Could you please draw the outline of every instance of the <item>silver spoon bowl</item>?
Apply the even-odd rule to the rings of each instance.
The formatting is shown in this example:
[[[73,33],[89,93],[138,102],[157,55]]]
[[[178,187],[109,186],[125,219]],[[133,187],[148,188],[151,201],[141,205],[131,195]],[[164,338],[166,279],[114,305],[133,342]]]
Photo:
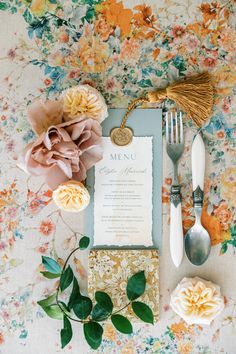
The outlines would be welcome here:
[[[210,253],[211,247],[211,240],[209,235],[206,229],[202,226],[201,221],[202,207],[198,206],[194,206],[195,218],[195,223],[191,229],[187,233],[185,237],[185,248],[186,254],[191,263],[197,266],[202,265],[207,259]]]

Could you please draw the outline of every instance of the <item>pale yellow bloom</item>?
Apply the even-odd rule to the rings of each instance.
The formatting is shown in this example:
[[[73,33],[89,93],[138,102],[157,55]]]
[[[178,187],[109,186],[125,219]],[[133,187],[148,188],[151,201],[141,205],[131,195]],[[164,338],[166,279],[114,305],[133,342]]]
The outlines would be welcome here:
[[[70,212],[79,212],[85,209],[88,205],[90,201],[90,196],[88,191],[84,185],[80,182],[79,182],[71,180],[64,183],[60,184],[58,188],[53,192],[53,199],[56,205],[61,209]]]
[[[189,324],[210,324],[213,319],[223,310],[224,306],[224,300],[220,293],[220,287],[210,281],[206,281],[200,278],[196,277],[194,278],[185,278],[181,281],[173,292],[171,296],[171,300],[170,305],[175,312],[180,316]]]
[[[94,119],[101,122],[106,118],[108,114],[107,111],[107,107],[104,99],[102,95],[94,88],[88,85],[79,85],[81,86],[76,86],[69,89],[64,92],[63,97],[63,103],[64,117],[67,121],[76,117],[85,117]]]

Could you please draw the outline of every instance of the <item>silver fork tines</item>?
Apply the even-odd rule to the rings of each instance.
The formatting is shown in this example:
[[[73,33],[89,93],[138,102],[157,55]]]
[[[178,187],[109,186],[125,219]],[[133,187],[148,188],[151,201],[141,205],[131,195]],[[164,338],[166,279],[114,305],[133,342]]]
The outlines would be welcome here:
[[[170,144],[174,144],[183,143],[183,129],[182,112],[177,112],[176,110],[175,115],[172,111],[170,112],[166,112],[166,142]]]
[[[178,161],[182,155],[184,150],[183,126],[182,114],[181,110],[180,112],[176,111],[177,112],[167,112],[166,115],[166,150],[168,155],[172,161],[173,163],[174,169],[174,173],[173,184],[178,184],[178,180],[177,167]]]

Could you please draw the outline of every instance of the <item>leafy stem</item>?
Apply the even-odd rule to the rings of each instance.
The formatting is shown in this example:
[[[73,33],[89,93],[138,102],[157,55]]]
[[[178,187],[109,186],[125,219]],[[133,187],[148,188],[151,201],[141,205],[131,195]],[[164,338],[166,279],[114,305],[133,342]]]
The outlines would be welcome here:
[[[67,310],[66,312],[61,304],[61,301],[59,300],[60,284],[61,283],[59,280],[59,283],[56,292],[56,302],[60,309],[66,317],[75,322],[84,323],[89,322],[87,321],[81,320],[73,318],[68,312]],[[68,256],[66,260],[62,269],[61,275],[60,280],[61,278],[64,273],[68,263],[71,257],[74,253],[80,249],[80,246],[78,246],[72,251],[71,252]]]
[[[129,278],[127,282],[126,290],[126,294],[129,301],[124,306],[117,310],[113,310],[114,305],[110,296],[105,291],[95,291],[95,305],[90,298],[81,294],[78,282],[69,264],[69,260],[76,251],[85,249],[89,246],[90,240],[87,236],[82,236],[79,242],[79,246],[72,250],[66,259],[63,267],[56,261],[52,258],[44,256],[42,258],[42,263],[45,269],[41,274],[48,279],[52,279],[59,278],[59,283],[54,293],[45,299],[38,301],[39,304],[49,317],[59,320],[63,320],[63,327],[60,332],[62,349],[69,343],[73,335],[71,321],[77,322],[83,325],[84,336],[91,348],[97,349],[102,342],[103,328],[100,323],[110,319],[114,327],[120,332],[126,334],[131,334],[133,330],[132,324],[128,318],[120,314],[126,307],[130,306],[137,317],[139,317],[144,322],[153,324],[154,318],[152,311],[149,306],[142,302],[136,300],[145,292],[146,282],[144,271],[140,271]],[[60,300],[59,295],[70,286],[72,284],[72,288],[69,299],[67,304]]]
[[[84,323],[86,323],[93,319],[90,317],[89,316],[89,320],[79,320],[72,317],[71,316],[69,312],[64,309],[63,305],[61,305],[61,302],[59,298],[60,286],[60,280],[59,283],[56,292],[56,302],[60,309],[66,317],[75,322]],[[63,275],[70,259],[73,254],[81,248],[79,247],[77,247],[69,254],[66,260],[62,269],[61,275],[60,279]],[[131,301],[124,306],[120,309],[116,311],[110,313],[107,319],[111,317],[111,316],[121,312],[131,304]]]

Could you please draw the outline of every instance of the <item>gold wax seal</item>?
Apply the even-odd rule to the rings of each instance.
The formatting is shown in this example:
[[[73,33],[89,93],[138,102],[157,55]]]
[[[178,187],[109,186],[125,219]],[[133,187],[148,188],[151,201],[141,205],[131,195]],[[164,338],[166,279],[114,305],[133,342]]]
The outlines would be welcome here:
[[[132,128],[123,127],[125,128],[113,128],[110,133],[110,137],[113,144],[120,146],[125,146],[131,143],[133,136],[133,131],[130,129]]]

